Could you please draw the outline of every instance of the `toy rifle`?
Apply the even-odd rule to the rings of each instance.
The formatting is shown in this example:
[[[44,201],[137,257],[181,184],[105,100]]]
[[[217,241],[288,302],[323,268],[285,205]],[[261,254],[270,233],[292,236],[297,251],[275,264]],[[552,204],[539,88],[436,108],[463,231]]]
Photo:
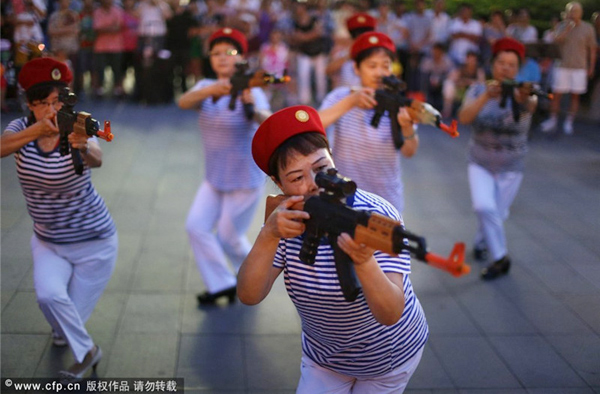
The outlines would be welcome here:
[[[519,121],[521,110],[519,105],[516,101],[514,95],[514,88],[528,87],[530,90],[529,96],[536,96],[552,100],[553,98],[553,94],[543,91],[540,86],[532,82],[518,82],[514,80],[509,80],[507,79],[502,81],[501,86],[501,94],[500,107],[505,108],[507,103],[507,99],[511,98],[511,107],[513,114],[513,118],[515,122]]]
[[[229,105],[229,109],[233,111],[235,109],[237,97],[240,95],[243,90],[253,87],[261,87],[270,84],[278,84],[290,82],[291,78],[287,73],[286,69],[281,77],[277,77],[274,75],[263,70],[258,70],[254,72],[249,72],[248,70],[249,66],[247,61],[235,63],[236,71],[230,80],[231,86],[231,92]],[[244,103],[244,111],[248,120],[252,119],[254,115],[254,105],[251,103]]]
[[[402,223],[377,213],[361,210],[356,210],[346,205],[342,200],[356,192],[356,184],[348,178],[340,176],[334,168],[325,172],[318,173],[315,178],[316,184],[323,189],[319,195],[308,198],[304,203],[303,210],[309,213],[310,218],[305,221],[306,229],[302,246],[298,258],[305,264],[313,265],[321,240],[324,236],[333,249],[337,274],[345,299],[350,302],[356,299],[360,291],[360,285],[354,269],[353,260],[337,246],[337,238],[342,233],[348,233],[356,242],[395,256],[405,249],[418,259],[434,267],[445,271],[456,277],[468,274],[471,268],[464,263],[465,243],[456,243],[448,258],[428,252],[425,239],[404,229]],[[267,197],[266,219],[273,211],[287,196],[280,195]]]
[[[77,96],[67,88],[63,88],[59,94],[59,99],[63,104],[62,108],[57,112],[58,127],[60,134],[59,143],[60,155],[66,155],[71,154],[76,174],[81,175],[84,168],[83,161],[79,150],[71,147],[67,137],[72,133],[84,134],[89,137],[96,136],[110,142],[114,136],[111,132],[110,121],[104,121],[104,130],[100,130],[99,122],[91,117],[91,114],[83,111],[75,112],[73,109],[77,101]]]
[[[406,86],[404,82],[392,75],[383,78],[383,89],[377,89],[375,93],[375,99],[377,103],[374,114],[371,120],[371,126],[377,128],[381,118],[387,110],[391,122],[394,145],[396,149],[400,149],[404,143],[404,139],[397,117],[401,107],[407,107],[412,118],[419,122],[432,125],[442,130],[454,138],[458,136],[457,125],[456,119],[452,121],[451,125],[447,125],[441,122],[441,114],[430,104],[406,97],[404,93]]]

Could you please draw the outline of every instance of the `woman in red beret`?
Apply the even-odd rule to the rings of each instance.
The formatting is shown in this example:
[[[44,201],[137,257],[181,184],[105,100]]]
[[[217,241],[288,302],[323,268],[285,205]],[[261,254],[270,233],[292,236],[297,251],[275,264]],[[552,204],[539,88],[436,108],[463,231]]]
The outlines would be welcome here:
[[[199,110],[199,127],[203,142],[206,174],[193,202],[186,221],[186,228],[198,268],[208,291],[198,295],[197,299],[200,305],[214,304],[220,297],[225,297],[231,302],[235,301],[236,281],[236,272],[249,251],[251,246],[245,234],[250,225],[258,203],[263,194],[264,176],[254,163],[251,156],[251,142],[258,125],[271,114],[268,100],[261,88],[246,89],[237,97],[234,111],[230,110],[231,78],[236,70],[236,63],[240,62],[247,51],[247,39],[240,31],[227,27],[215,31],[209,38],[209,49],[210,63],[217,76],[217,80],[208,78],[200,81],[179,99],[179,108]],[[246,103],[254,103],[254,115],[249,120],[243,109]],[[229,268],[228,259],[236,270]]]
[[[86,329],[85,325],[110,278],[117,258],[118,240],[115,224],[102,198],[91,183],[91,169],[102,165],[102,152],[96,138],[74,133],[69,134],[70,148],[79,150],[84,163],[83,175],[75,174],[72,155],[60,155],[57,115],[63,104],[59,99],[59,90],[67,86],[73,77],[65,64],[49,58],[39,58],[26,63],[19,73],[19,83],[26,93],[27,105],[31,112],[29,116],[11,121],[1,137],[1,158],[13,154],[16,160],[17,172],[29,213],[34,223],[34,233],[31,240],[34,286],[40,308],[53,330],[53,345],[59,346],[69,345],[77,362],[61,373],[64,378],[79,379],[91,368],[95,369],[102,356],[102,351],[95,343]]]
[[[477,83],[471,86],[467,92],[458,114],[460,123],[473,125],[468,151],[468,172],[473,208],[477,216],[479,225],[474,242],[474,253],[476,258],[483,260],[489,255],[492,261],[491,265],[482,271],[481,275],[484,280],[493,279],[508,272],[512,263],[508,255],[506,238],[503,223],[508,217],[510,207],[519,189],[523,175],[524,161],[528,148],[528,134],[533,113],[537,104],[536,96],[530,96],[530,89],[526,87],[514,89],[514,95],[501,107],[502,81],[513,81],[517,75],[525,54],[525,48],[521,43],[511,38],[503,38],[496,41],[492,49],[492,80],[485,84]],[[519,116],[515,121],[513,110],[512,99],[518,104]]]
[[[330,393],[350,393],[401,394],[419,363],[428,335],[428,326],[419,301],[414,293],[410,279],[410,255],[406,252],[392,256],[356,243],[348,234],[342,234],[337,240],[340,247],[351,258],[362,289],[355,301],[346,302],[337,279],[332,247],[324,242],[318,248],[314,265],[303,264],[299,259],[308,213],[302,210],[304,199],[318,194],[319,190],[315,182],[316,173],[332,168],[334,164],[321,120],[315,109],[305,106],[295,106],[276,112],[260,126],[253,140],[253,156],[257,164],[275,183],[287,198],[269,216],[260,232],[252,249],[240,268],[238,279],[238,296],[243,303],[251,305],[260,303],[269,293],[277,277],[283,272],[286,289],[300,316],[302,325],[302,343],[301,376],[297,390],[297,394]],[[400,221],[400,216],[395,208],[381,197],[359,189],[352,195],[347,197],[345,203],[356,209],[372,211]]]
[[[371,126],[371,121],[375,112],[374,108],[377,104],[374,97],[376,89],[382,88],[382,78],[392,74],[392,65],[396,50],[393,42],[387,35],[377,32],[368,32],[358,36],[351,49],[351,57],[354,62],[354,69],[361,82],[359,87],[351,88],[346,86],[335,89],[326,96],[319,110],[324,127],[332,126],[332,151],[340,173],[351,178],[365,190],[378,194],[394,205],[401,214],[404,208],[403,188],[401,170],[401,157],[411,158],[416,152],[419,145],[419,139],[408,112],[402,107],[398,119],[404,139],[404,145],[398,151],[394,145],[391,130],[391,122],[387,114],[381,118],[378,128]]]

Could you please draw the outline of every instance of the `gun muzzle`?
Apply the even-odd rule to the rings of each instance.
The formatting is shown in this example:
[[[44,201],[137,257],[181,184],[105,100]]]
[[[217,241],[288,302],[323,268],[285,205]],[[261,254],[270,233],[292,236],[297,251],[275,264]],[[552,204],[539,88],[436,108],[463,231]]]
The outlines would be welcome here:
[[[104,124],[104,130],[98,130],[97,135],[98,137],[103,139],[109,142],[113,140],[114,136],[111,131],[111,126],[110,121],[105,121]]]

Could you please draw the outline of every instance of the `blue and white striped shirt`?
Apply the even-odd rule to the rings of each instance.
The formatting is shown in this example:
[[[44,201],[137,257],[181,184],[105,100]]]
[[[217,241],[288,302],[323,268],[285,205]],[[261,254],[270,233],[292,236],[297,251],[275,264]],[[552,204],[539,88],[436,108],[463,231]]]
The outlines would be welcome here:
[[[337,276],[332,248],[327,244],[320,244],[314,266],[301,263],[298,256],[303,241],[302,237],[280,240],[273,264],[276,268],[283,269],[286,289],[301,318],[302,324],[302,345],[304,353],[319,365],[346,375],[363,378],[381,376],[400,366],[414,355],[423,347],[428,337],[428,327],[423,310],[413,290],[410,278],[410,256],[407,251],[397,256],[392,256],[376,251],[375,257],[384,273],[403,273],[403,285],[405,300],[405,308],[400,320],[392,326],[386,326],[377,322],[371,312],[362,291],[354,302],[348,302],[344,299]],[[373,194],[358,189],[351,204],[353,208],[375,212],[400,220],[399,213],[387,202]]]
[[[71,155],[61,156],[57,146],[52,152],[41,152],[36,140],[25,145],[15,153],[18,176],[29,213],[34,223],[34,233],[42,240],[54,243],[71,243],[111,237],[116,231],[116,226],[102,198],[91,183],[91,170],[86,166],[82,175],[75,174]],[[28,127],[28,119],[24,117],[9,122],[5,132],[20,132]]]
[[[204,148],[206,178],[212,186],[221,191],[227,191],[257,188],[264,184],[265,175],[256,165],[252,157],[251,150],[252,139],[258,127],[257,123],[246,118],[240,97],[237,100],[235,110],[231,111],[228,107],[231,96],[222,96],[215,103],[211,97],[204,100],[199,104],[199,126]],[[251,92],[254,98],[255,111],[271,109],[267,97],[261,88],[252,88]],[[191,90],[198,90],[214,84],[217,80],[211,79],[204,79],[197,83]]]
[[[341,174],[350,178],[362,189],[376,194],[382,197],[393,205],[402,213],[404,206],[402,175],[400,160],[401,156],[400,151],[395,149],[391,132],[391,123],[387,113],[381,118],[378,128],[373,128],[370,124],[375,109],[367,110],[354,107],[337,120],[333,125],[332,152],[335,165]],[[326,96],[320,108],[322,110],[332,106],[349,95],[351,91],[349,87],[340,87],[335,89]]]

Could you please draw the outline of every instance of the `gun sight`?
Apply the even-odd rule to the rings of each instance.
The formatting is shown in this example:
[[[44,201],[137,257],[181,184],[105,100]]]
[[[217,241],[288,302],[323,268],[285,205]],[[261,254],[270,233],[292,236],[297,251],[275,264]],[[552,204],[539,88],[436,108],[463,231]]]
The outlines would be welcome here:
[[[323,188],[326,195],[333,196],[337,198],[343,198],[354,194],[357,188],[356,183],[349,178],[339,175],[337,170],[335,168],[331,168],[324,172],[318,173],[315,177],[316,184],[321,188]]]

